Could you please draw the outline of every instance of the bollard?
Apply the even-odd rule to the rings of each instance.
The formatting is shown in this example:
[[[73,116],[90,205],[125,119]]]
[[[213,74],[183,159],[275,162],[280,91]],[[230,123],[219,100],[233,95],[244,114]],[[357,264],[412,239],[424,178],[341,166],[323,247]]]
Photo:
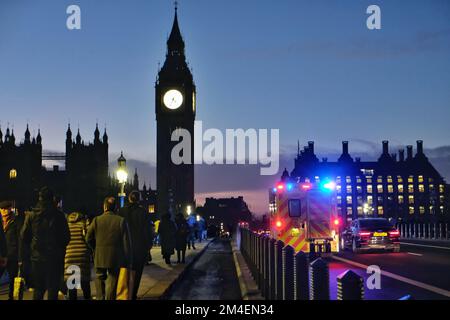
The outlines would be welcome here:
[[[418,238],[419,236],[417,230],[418,232],[418,226],[415,222],[414,224],[414,238]]]
[[[438,239],[437,234],[437,225],[435,222],[433,225],[433,239]]]
[[[426,238],[431,239],[432,239],[432,224],[430,223],[428,223],[428,234]]]
[[[283,300],[294,300],[294,255],[295,251],[289,244],[282,249],[282,278],[283,296]]]
[[[439,223],[439,239],[443,239],[443,235],[442,230],[443,232],[442,227],[442,223]]]
[[[295,254],[294,265],[294,284],[295,300],[309,300],[309,288],[308,265],[308,260],[306,254],[301,251]]]
[[[259,284],[259,288],[261,292],[263,288],[263,247],[263,235],[260,235],[259,238],[259,243],[258,247],[259,253],[259,258],[258,262],[259,268],[258,272]]]
[[[268,237],[264,237],[263,242],[263,258],[264,262],[263,275],[263,288],[262,293],[265,298],[268,299],[269,295],[269,239]]]
[[[260,281],[259,277],[260,269],[260,235],[257,234],[255,237],[255,280],[258,287],[259,290],[260,288]]]
[[[283,241],[279,240],[276,242],[275,249],[275,285],[276,291],[275,289],[276,300],[282,300],[283,298],[282,276],[282,249],[284,245]]]
[[[318,258],[310,264],[310,294],[311,300],[330,300],[329,279],[329,272],[328,265],[322,258]]]
[[[363,278],[359,276],[351,270],[348,270],[337,276],[337,300],[364,300],[364,289]]]
[[[269,244],[269,296],[269,300],[274,300],[276,299],[275,276],[275,246],[276,240],[274,239],[270,239]]]
[[[413,236],[412,224],[410,222],[408,226],[409,230],[409,237],[412,238]]]

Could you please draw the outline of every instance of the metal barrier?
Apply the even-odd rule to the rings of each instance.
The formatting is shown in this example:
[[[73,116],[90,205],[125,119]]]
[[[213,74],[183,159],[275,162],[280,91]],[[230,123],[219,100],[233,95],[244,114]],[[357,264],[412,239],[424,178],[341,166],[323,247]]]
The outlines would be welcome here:
[[[450,240],[450,235],[448,231],[448,223],[441,222],[425,223],[402,222],[396,224],[396,228],[399,230],[401,238],[406,239],[416,239],[439,240]]]
[[[240,247],[243,256],[264,298],[268,300],[330,300],[330,284],[328,264],[325,260],[319,257],[310,264],[308,255],[303,252],[296,252],[292,247],[265,235],[259,235],[247,229],[239,229],[241,242]],[[342,300],[364,300],[364,287],[362,278],[349,269],[337,277],[337,299]],[[398,228],[404,232],[409,232],[415,228],[412,224],[406,224]],[[431,226],[431,235],[436,236],[437,226]],[[419,235],[416,231],[413,235]]]
[[[282,283],[283,293],[282,300],[294,300],[294,294],[295,296],[294,287],[294,256],[295,250],[291,246],[287,245],[282,250]]]

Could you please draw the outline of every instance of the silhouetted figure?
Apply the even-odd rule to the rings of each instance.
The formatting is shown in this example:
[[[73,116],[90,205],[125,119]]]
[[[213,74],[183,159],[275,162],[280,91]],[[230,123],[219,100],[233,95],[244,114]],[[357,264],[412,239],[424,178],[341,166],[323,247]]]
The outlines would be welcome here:
[[[161,252],[166,264],[170,265],[171,263],[170,258],[174,253],[176,243],[175,238],[177,228],[175,223],[171,219],[170,214],[166,214],[161,217],[161,220],[158,229],[159,233],[161,248]]]
[[[195,241],[196,235],[197,223],[196,219],[194,215],[189,215],[186,221],[189,227],[188,244],[187,242],[188,249],[192,249],[191,248],[195,250]]]
[[[189,227],[184,217],[181,213],[178,213],[176,217],[175,222],[177,226],[176,237],[177,262],[178,263],[185,263],[185,256],[187,244],[187,238],[189,234]]]
[[[74,265],[79,267],[81,272],[81,283],[80,283],[83,294],[85,300],[91,300],[91,290],[90,286],[91,276],[91,251],[86,242],[85,237],[87,233],[88,226],[86,216],[79,212],[72,212],[67,217],[71,238],[66,250],[65,261],[65,284],[67,291],[69,300],[77,300],[77,289],[68,289],[66,285],[68,278],[74,272],[67,269],[71,266]]]
[[[120,269],[122,267],[128,267],[131,263],[131,249],[128,228],[125,219],[114,213],[116,206],[116,202],[114,197],[107,197],[104,201],[104,214],[94,218],[88,229],[86,241],[94,252],[94,264],[96,271],[96,291],[98,300],[115,300],[116,296],[117,283]]]
[[[55,206],[53,194],[48,188],[44,187],[39,193],[39,200],[35,209],[27,215],[21,233],[21,238],[25,246],[30,245],[30,250],[31,270],[33,286],[34,290],[33,295],[33,300],[42,300],[46,291],[48,292],[48,300],[57,300],[58,296],[58,290],[63,277],[64,269],[64,260],[66,248],[70,240],[70,235],[66,219],[63,213],[57,210]]]
[[[2,223],[2,229],[6,242],[6,256],[7,260],[6,267],[9,277],[9,290],[8,294],[9,300],[13,300],[14,282],[14,278],[18,275],[19,267],[20,238],[20,231],[22,226],[19,219],[17,219],[12,209],[12,203],[9,201],[5,201],[0,204],[1,217]]]
[[[139,191],[132,191],[129,196],[129,203],[119,211],[119,215],[123,217],[127,223],[130,232],[133,260],[133,269],[135,272],[135,277],[133,289],[133,299],[136,300],[143,269],[149,258],[149,251],[152,245],[152,223],[149,216],[144,208],[140,204],[139,206],[140,195]]]

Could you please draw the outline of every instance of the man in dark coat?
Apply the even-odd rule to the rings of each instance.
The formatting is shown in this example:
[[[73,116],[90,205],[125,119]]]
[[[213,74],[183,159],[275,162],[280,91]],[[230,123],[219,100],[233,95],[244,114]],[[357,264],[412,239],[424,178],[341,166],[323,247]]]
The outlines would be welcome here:
[[[88,229],[86,237],[86,241],[94,252],[94,264],[96,271],[96,288],[98,300],[115,300],[116,296],[117,283],[120,270],[121,267],[132,267],[131,250],[128,228],[125,219],[115,213],[116,205],[115,197],[107,197],[104,202],[104,214],[94,218]]]
[[[130,232],[133,261],[133,269],[135,272],[135,280],[133,290],[133,300],[136,300],[144,265],[147,263],[149,250],[152,245],[152,227],[150,218],[145,209],[140,204],[139,206],[140,195],[139,191],[132,191],[128,197],[129,203],[119,211],[119,215],[124,218],[127,223]]]
[[[175,236],[177,228],[174,222],[171,218],[170,214],[165,214],[161,217],[161,221],[158,228],[159,236],[160,236],[161,252],[166,264],[171,265],[170,258],[174,253],[175,244]]]
[[[33,296],[33,300],[42,300],[46,291],[48,291],[48,300],[57,300],[59,288],[62,281],[64,270],[64,260],[66,247],[70,240],[70,235],[66,219],[63,213],[57,210],[54,201],[53,193],[48,188],[44,187],[39,191],[39,200],[37,206],[31,213],[27,215],[21,233],[21,239],[24,246],[30,246],[30,255],[33,285],[34,289]]]
[[[14,283],[14,278],[18,275],[19,267],[20,237],[20,230],[22,226],[19,219],[17,219],[12,209],[12,203],[8,201],[5,201],[0,204],[0,208],[3,230],[5,236],[6,244],[6,256],[7,260],[6,269],[8,273],[9,277],[9,299],[13,301]]]

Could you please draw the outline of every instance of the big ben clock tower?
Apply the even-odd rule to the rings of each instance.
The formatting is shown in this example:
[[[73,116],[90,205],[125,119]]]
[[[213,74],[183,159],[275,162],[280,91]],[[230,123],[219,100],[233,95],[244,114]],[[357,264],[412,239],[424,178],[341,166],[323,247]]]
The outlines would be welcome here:
[[[161,215],[169,212],[169,200],[172,204],[175,211],[184,213],[188,211],[188,207],[194,205],[194,131],[195,109],[195,86],[192,74],[187,64],[185,54],[185,45],[178,25],[177,10],[175,6],[175,15],[172,29],[167,42],[167,48],[166,59],[163,66],[159,71],[155,87],[155,109],[157,126],[157,212]],[[191,163],[173,164],[171,157],[172,148],[180,142],[172,142],[171,138],[173,131],[182,128],[188,130],[191,137]],[[172,199],[168,198],[170,192]]]

